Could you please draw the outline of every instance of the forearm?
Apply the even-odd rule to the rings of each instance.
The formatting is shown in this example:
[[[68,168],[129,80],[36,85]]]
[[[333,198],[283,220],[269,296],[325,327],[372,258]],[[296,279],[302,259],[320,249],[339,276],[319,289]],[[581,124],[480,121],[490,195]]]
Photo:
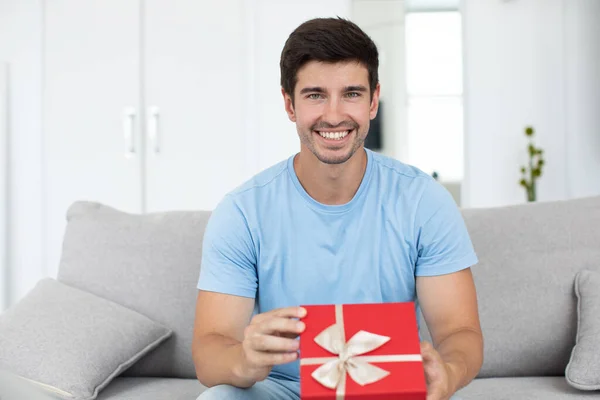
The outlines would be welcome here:
[[[205,386],[210,387],[222,384],[226,384],[238,387],[251,387],[255,382],[243,377],[241,372],[244,359],[243,355],[241,342],[234,339],[217,334],[208,334],[199,339],[194,348],[193,355],[198,380]]]
[[[483,340],[481,332],[464,329],[456,332],[450,335],[436,346],[438,352],[449,368],[450,381],[453,388],[454,393],[471,382],[478,374],[483,362]]]

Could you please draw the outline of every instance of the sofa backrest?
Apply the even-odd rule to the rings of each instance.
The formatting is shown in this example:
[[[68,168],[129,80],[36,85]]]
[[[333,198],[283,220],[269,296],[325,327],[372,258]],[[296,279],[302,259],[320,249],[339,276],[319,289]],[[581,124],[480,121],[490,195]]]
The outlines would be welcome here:
[[[463,214],[480,262],[472,269],[478,292],[480,315],[485,343],[484,363],[480,377],[563,375],[574,343],[576,330],[576,299],[573,286],[575,273],[584,268],[600,271],[600,197],[559,202],[537,203],[490,209],[465,209]],[[77,202],[70,207],[58,277],[60,281],[121,304],[173,329],[172,337],[125,372],[125,376],[155,376],[185,378],[196,378],[191,353],[192,334],[204,229],[211,213],[203,211],[184,211],[137,215],[125,213],[97,203]],[[421,323],[421,333],[424,340],[429,338],[426,325]]]
[[[196,378],[191,352],[194,317],[204,229],[209,216],[209,212],[173,212],[139,215],[128,214],[96,203],[78,202],[71,206],[67,213],[68,222],[64,239],[58,277],[59,281],[87,291],[132,309],[172,329],[174,333],[171,338],[140,360],[124,373],[125,376],[152,376],[186,378]]]
[[[477,290],[481,323],[484,336],[484,363],[480,377],[521,376],[563,376],[574,344],[577,326],[577,302],[574,290],[574,277],[580,269],[600,270],[600,197],[565,201],[542,202],[488,209],[464,209],[463,215],[480,262],[472,268]],[[421,333],[424,338],[429,338],[425,324],[421,324]]]

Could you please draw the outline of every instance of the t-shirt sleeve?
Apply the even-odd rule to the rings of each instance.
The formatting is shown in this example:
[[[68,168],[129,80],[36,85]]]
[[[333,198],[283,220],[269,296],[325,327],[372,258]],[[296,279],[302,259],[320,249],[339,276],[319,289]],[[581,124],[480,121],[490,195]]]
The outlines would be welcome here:
[[[432,180],[427,185],[418,206],[416,215],[417,257],[415,272],[415,276],[432,276],[452,273],[470,267],[478,262],[471,240],[461,213],[456,203],[448,191],[436,181]]]
[[[202,290],[252,298],[256,297],[258,282],[256,268],[256,253],[254,249],[253,242],[248,224],[241,210],[235,203],[231,196],[226,196],[219,204],[212,213],[207,224],[203,240],[202,256],[199,280],[197,287]]]

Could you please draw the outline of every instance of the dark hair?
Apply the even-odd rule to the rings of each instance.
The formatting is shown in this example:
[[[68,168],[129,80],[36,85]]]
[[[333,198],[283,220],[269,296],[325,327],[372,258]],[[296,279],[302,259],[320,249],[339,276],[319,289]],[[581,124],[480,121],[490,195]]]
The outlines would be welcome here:
[[[339,18],[321,18],[313,19],[303,23],[292,32],[286,42],[282,52],[280,61],[281,79],[281,87],[293,98],[294,91],[297,81],[297,73],[300,68],[310,61],[316,61],[332,63],[344,61],[356,61],[364,65],[368,69],[371,98],[378,84],[378,69],[379,63],[377,47],[370,37],[354,23],[345,19]]]

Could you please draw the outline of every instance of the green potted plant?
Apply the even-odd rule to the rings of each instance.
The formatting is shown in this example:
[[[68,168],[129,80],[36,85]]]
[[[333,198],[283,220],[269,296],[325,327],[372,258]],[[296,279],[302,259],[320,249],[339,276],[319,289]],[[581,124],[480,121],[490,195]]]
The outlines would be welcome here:
[[[545,163],[543,156],[543,150],[534,146],[533,138],[535,131],[533,127],[529,126],[525,128],[525,136],[529,139],[528,149],[528,165],[521,167],[522,180],[520,180],[520,184],[526,191],[527,201],[532,202],[536,201],[537,197],[536,187],[537,189],[537,181],[542,175],[542,169]]]

